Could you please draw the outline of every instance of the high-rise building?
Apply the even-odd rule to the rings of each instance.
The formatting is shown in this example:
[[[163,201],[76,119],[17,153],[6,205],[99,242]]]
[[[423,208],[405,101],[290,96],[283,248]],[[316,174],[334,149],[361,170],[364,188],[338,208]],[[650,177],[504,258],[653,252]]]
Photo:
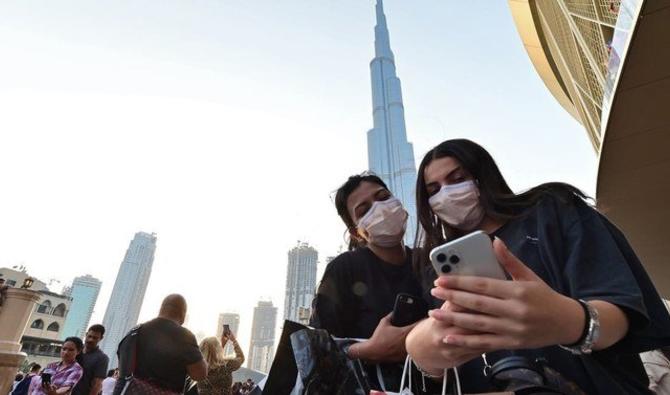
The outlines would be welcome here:
[[[305,243],[298,242],[297,246],[291,249],[288,253],[288,261],[285,294],[284,309],[284,319],[304,323],[309,321],[312,300],[315,294],[318,253],[317,250]]]
[[[88,275],[76,277],[71,286],[67,287],[65,293],[73,299],[70,308],[62,333],[62,339],[72,336],[83,338],[85,334],[98,297],[102,282],[87,274]]]
[[[219,314],[217,330],[217,338],[220,339],[223,333],[223,325],[229,325],[230,328],[233,334],[237,337],[238,335],[240,320],[239,314],[235,313],[223,313]],[[234,352],[232,344],[230,342],[224,346],[224,354],[229,355]]]
[[[277,308],[273,306],[272,301],[259,301],[257,307],[254,308],[250,346],[248,357],[248,368],[266,373],[270,370],[274,354],[274,341],[276,322]]]
[[[670,173],[670,113],[667,109],[670,101],[670,53],[667,49],[667,39],[670,35],[670,8],[665,0],[508,0],[509,5],[520,36],[530,59],[546,86],[563,108],[582,124],[599,160],[596,195],[598,205],[616,225],[622,229],[662,295],[670,297],[670,267],[667,263],[670,247],[666,237],[670,214],[666,199],[670,191],[670,183],[666,182]]]
[[[416,227],[416,208],[414,191],[416,178],[416,168],[413,147],[407,138],[400,78],[397,77],[394,56],[390,46],[390,40],[382,0],[378,0],[376,6],[375,47],[375,58],[370,62],[373,112],[373,128],[367,132],[369,170],[373,172],[383,180],[395,196],[401,200],[409,215],[405,240],[406,245],[413,245]]]
[[[128,331],[137,324],[138,318],[151,272],[157,240],[156,233],[137,232],[132,240],[119,269],[110,299],[102,322],[106,329],[105,337],[102,343],[102,350],[110,357],[110,367],[116,367],[117,363],[116,351],[119,343]]]

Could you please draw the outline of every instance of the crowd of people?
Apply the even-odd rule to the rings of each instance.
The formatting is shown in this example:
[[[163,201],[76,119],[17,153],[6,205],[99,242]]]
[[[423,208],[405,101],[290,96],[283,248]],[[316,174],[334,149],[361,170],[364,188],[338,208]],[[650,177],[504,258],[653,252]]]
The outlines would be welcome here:
[[[363,339],[346,345],[343,351],[348,358],[362,361],[373,390],[398,390],[407,357],[422,377],[421,384],[411,389],[413,394],[439,394],[444,383],[455,377],[460,391],[471,393],[521,389],[567,394],[644,394],[669,388],[670,366],[649,381],[639,353],[653,352],[655,372],[659,372],[670,343],[670,315],[623,233],[603,215],[579,189],[563,183],[545,183],[518,194],[512,191],[490,154],[481,146],[464,138],[442,142],[427,153],[419,166],[416,184],[416,214],[419,224],[413,249],[403,243],[409,214],[380,177],[367,173],[352,176],[336,191],[335,207],[348,231],[350,249],[329,262],[314,298],[310,325],[338,338]],[[108,358],[96,347],[104,337],[104,328],[97,324],[88,329],[84,343],[80,338],[65,338],[60,360],[45,367],[33,366],[27,376],[18,381],[12,395],[99,394],[247,394],[256,387],[252,381],[233,383],[232,374],[245,360],[234,333],[226,332],[220,338],[208,337],[198,344],[193,334],[183,326],[188,305],[180,294],[166,296],[157,317],[132,329],[118,346],[119,370],[108,370]],[[431,264],[430,250],[478,230],[489,236],[495,257],[508,278],[438,275]],[[394,326],[392,313],[398,294],[415,296],[419,320],[409,325]],[[226,359],[223,349],[230,341],[236,355]]]
[[[251,393],[254,389],[256,385],[251,379],[247,379],[246,381],[242,382],[235,382],[232,387],[231,395],[246,395]]]
[[[43,368],[38,364],[30,365],[27,375],[18,374],[10,395],[141,395],[155,393],[164,395],[175,394],[230,395],[247,394],[256,386],[251,380],[233,385],[232,374],[242,366],[245,357],[233,332],[225,332],[220,339],[213,337],[206,338],[198,345],[194,335],[183,326],[187,308],[186,300],[180,295],[174,294],[164,298],[158,317],[133,328],[124,338],[118,347],[119,368],[108,370],[109,358],[97,346],[104,337],[105,329],[102,325],[94,325],[89,328],[83,341],[77,337],[69,337],[64,340],[60,354],[60,360],[49,364]],[[224,356],[224,348],[229,341],[232,345],[235,353],[233,359]]]

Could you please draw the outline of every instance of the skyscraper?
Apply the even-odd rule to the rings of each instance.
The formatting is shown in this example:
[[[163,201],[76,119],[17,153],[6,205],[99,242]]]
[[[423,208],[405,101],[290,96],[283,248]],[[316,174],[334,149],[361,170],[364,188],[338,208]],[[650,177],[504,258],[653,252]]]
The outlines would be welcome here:
[[[272,301],[259,301],[257,307],[254,308],[250,346],[248,357],[248,368],[262,372],[268,373],[272,363],[274,352],[274,340],[277,312],[277,308],[273,306]]]
[[[318,254],[317,250],[307,244],[299,242],[297,246],[291,249],[288,253],[288,262],[285,294],[284,319],[291,320],[297,322],[306,323],[309,319],[312,300],[314,296],[316,287],[316,278]]]
[[[405,243],[412,246],[417,225],[416,218],[416,209],[414,193],[416,177],[416,168],[412,143],[408,142],[406,131],[401,87],[401,83],[396,74],[394,55],[391,51],[389,33],[383,8],[383,0],[378,0],[376,6],[375,47],[375,57],[370,64],[372,92],[373,116],[373,128],[367,132],[369,170],[373,172],[383,180],[395,196],[401,200],[409,215]]]
[[[233,334],[237,337],[239,328],[240,318],[239,314],[233,313],[220,313],[219,316],[217,330],[217,338],[220,339],[223,333],[223,325],[229,325],[230,328]],[[228,342],[224,348],[224,354],[228,355],[233,353],[233,348],[231,342]]]
[[[72,336],[83,338],[85,334],[99,294],[102,283],[97,279],[87,274],[88,275],[76,277],[70,287],[66,287],[69,295],[72,299],[69,312],[67,316],[62,334],[62,339]]]
[[[112,293],[104,317],[103,324],[106,329],[105,337],[102,343],[102,349],[110,358],[110,367],[115,367],[117,363],[116,353],[118,344],[129,330],[137,324],[138,318],[151,272],[157,240],[156,233],[137,232],[132,240],[119,269]]]

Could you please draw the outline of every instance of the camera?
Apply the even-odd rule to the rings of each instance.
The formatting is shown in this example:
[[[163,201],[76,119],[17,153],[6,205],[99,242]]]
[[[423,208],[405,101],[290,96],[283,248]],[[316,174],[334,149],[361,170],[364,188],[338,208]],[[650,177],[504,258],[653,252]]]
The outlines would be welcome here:
[[[447,254],[443,253],[437,254],[435,258],[438,262],[442,264],[440,268],[442,273],[446,274],[451,272],[452,270],[451,264],[458,264],[461,260],[459,256],[453,251],[448,251]]]
[[[42,384],[46,385],[50,385],[51,383],[52,374],[50,373],[41,373]]]

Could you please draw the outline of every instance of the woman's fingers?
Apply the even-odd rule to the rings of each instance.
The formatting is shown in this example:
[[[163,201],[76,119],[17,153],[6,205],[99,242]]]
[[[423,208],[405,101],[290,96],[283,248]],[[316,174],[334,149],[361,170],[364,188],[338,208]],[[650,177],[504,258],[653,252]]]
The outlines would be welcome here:
[[[505,244],[501,239],[496,237],[493,243],[493,248],[497,259],[514,280],[521,281],[542,281],[538,276],[519,259],[515,255],[510,252]]]
[[[440,276],[435,282],[435,286],[443,288],[461,290],[502,299],[507,299],[515,297],[517,292],[515,290],[519,284],[512,281],[492,279],[484,277],[468,276],[454,275],[452,276]]]
[[[508,301],[465,291],[448,289],[438,287],[431,290],[431,294],[436,298],[447,301],[471,311],[474,311],[497,316],[505,316],[512,313],[512,308]]]
[[[477,314],[454,312],[439,310],[432,310],[429,314],[434,319],[443,323],[461,328],[466,329],[480,333],[512,334],[519,329],[515,327],[515,323],[507,319],[490,316],[482,314]]]
[[[445,337],[444,342],[449,345],[484,350],[484,352],[503,349],[518,349],[523,346],[522,342],[518,339],[511,337],[492,334],[477,334],[467,335],[453,334]]]

